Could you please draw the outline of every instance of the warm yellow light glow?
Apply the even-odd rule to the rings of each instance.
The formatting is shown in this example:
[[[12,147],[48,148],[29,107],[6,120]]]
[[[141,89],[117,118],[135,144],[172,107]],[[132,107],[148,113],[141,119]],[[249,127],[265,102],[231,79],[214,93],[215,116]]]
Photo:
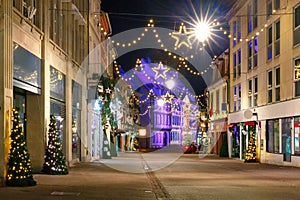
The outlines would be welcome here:
[[[139,136],[146,136],[146,129],[139,129]]]

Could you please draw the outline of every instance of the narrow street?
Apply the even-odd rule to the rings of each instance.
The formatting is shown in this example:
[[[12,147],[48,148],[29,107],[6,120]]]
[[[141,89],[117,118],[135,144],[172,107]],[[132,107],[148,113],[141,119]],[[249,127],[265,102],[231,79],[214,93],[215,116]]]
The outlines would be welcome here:
[[[212,156],[203,157],[199,154],[185,154],[180,156],[180,158],[171,163],[166,167],[161,167],[169,163],[163,163],[163,160],[169,162],[167,153],[162,152],[159,157],[156,155],[151,158],[152,153],[145,154],[137,153],[124,153],[109,160],[101,160],[88,163],[79,163],[70,168],[70,173],[67,175],[55,176],[39,174],[34,175],[35,180],[38,182],[37,186],[29,187],[0,187],[0,194],[1,199],[9,200],[14,199],[29,199],[37,200],[42,199],[46,200],[55,199],[125,199],[212,199],[227,199],[234,200],[247,199],[251,200],[268,199],[276,200],[289,199],[300,199],[298,192],[300,188],[300,168],[284,167],[254,163],[245,163],[238,160],[219,158]],[[161,166],[160,170],[152,171],[153,166]]]

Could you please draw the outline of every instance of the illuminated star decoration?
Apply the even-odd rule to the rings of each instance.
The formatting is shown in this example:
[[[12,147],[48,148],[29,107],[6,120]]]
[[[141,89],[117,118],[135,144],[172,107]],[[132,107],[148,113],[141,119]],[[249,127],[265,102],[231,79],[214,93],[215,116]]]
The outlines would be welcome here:
[[[154,67],[153,70],[155,73],[155,79],[158,79],[160,77],[164,79],[166,79],[166,73],[169,69],[160,62],[157,67]]]
[[[174,48],[179,48],[183,45],[184,45],[189,48],[191,48],[191,43],[190,39],[192,36],[192,32],[187,32],[186,27],[183,22],[182,24],[181,22],[180,28],[179,26],[179,31],[177,32],[173,32],[171,37],[175,39],[176,41],[174,46],[176,47]]]
[[[99,101],[101,101],[102,102],[104,98],[101,96],[99,96]]]
[[[165,102],[171,104],[172,104],[172,100],[174,97],[174,95],[170,94],[168,90],[166,94],[167,95],[162,96],[162,98],[164,101]]]
[[[110,92],[111,94],[111,89],[109,88],[105,89],[107,91],[105,92],[109,94]]]

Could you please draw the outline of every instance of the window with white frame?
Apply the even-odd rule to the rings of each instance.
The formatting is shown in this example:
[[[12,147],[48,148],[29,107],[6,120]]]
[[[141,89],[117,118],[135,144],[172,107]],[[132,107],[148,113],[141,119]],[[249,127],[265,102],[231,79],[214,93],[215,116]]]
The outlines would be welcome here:
[[[248,81],[248,107],[252,107],[253,92],[253,88],[252,79],[251,79],[249,80]]]
[[[233,54],[233,79],[236,79],[237,75],[237,54],[235,51]]]
[[[280,0],[274,0],[274,9],[276,10],[280,9]]]
[[[233,87],[233,105],[234,111],[242,110],[241,109],[241,84],[239,84]]]
[[[299,97],[300,95],[300,58],[298,58],[294,60],[294,91],[295,97]]]
[[[251,70],[258,66],[258,38],[256,35],[256,37],[248,42],[248,70]]]
[[[233,111],[237,111],[237,92],[238,88],[239,87],[235,86],[233,88]]]
[[[241,17],[237,17],[237,20],[233,21],[233,46],[235,46],[239,41],[240,43],[241,37]]]
[[[258,77],[255,77],[254,80],[254,87],[253,102],[253,106],[257,106],[258,104]]]
[[[271,60],[272,59],[280,54],[280,19],[279,19],[273,24],[275,25],[271,25],[268,27],[267,36],[267,60]],[[273,32],[274,30],[274,34]]]
[[[298,4],[294,9],[294,32],[293,36],[294,42],[294,46],[300,44],[300,4]]]
[[[257,0],[253,0],[248,6],[248,13],[247,17],[248,25],[248,33],[250,33],[256,28],[258,23],[257,20]]]
[[[273,57],[273,50],[272,52],[273,46],[273,30],[272,25],[268,27],[267,36],[267,60],[271,60]]]
[[[233,77],[234,79],[241,76],[241,49],[240,49],[238,50],[236,51],[238,52],[234,52],[233,55]]]
[[[272,2],[274,0],[267,0],[267,17],[270,17],[271,16],[273,11],[273,7]]]
[[[241,50],[240,48],[237,52],[237,76],[240,77],[241,75]]]
[[[275,40],[274,44],[275,42],[274,47],[274,55],[277,56],[280,54],[280,20],[277,20],[275,23]]]
[[[218,88],[216,91],[216,112],[219,113],[220,113],[220,91]]]
[[[252,78],[254,79],[249,79],[248,82],[248,106],[250,107],[257,106],[258,102],[258,78],[256,77]]]
[[[276,67],[275,70],[275,101],[280,101],[280,67]]]
[[[237,109],[240,110],[241,110],[241,84],[238,84],[238,91],[237,96],[238,94],[237,99]]]
[[[272,103],[273,99],[272,100],[273,94],[273,77],[272,70],[271,70],[267,72],[267,101],[268,103]]]

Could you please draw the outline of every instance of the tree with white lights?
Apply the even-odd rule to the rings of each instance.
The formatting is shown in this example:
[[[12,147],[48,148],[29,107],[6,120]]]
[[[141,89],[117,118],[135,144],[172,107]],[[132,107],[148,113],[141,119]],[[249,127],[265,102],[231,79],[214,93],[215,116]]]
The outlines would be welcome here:
[[[42,170],[44,173],[53,175],[60,174],[68,174],[68,170],[65,157],[62,150],[62,146],[58,132],[57,127],[56,120],[53,114],[50,117],[50,121],[48,135],[48,143],[44,158],[45,161],[43,166],[43,170]]]
[[[15,109],[13,109],[13,114],[12,118],[13,126],[11,132],[10,139],[11,137],[10,150],[8,164],[7,177],[6,184],[9,186],[32,186],[36,185],[36,181],[33,179],[31,162],[30,160],[30,156],[28,152],[26,141],[20,120],[19,112]]]

